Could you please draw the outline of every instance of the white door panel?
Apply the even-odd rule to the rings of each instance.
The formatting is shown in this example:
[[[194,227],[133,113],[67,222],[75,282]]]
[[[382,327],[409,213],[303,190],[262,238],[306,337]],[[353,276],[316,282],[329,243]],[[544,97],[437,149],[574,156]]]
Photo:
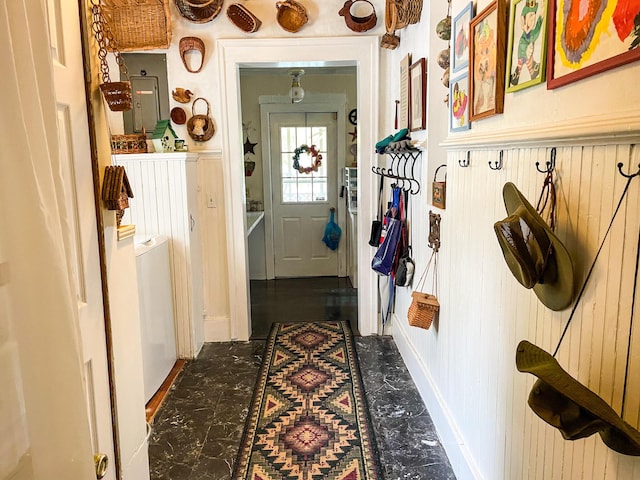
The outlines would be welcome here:
[[[85,377],[85,386],[87,409],[95,453],[105,453],[112,463],[104,479],[115,479],[114,454],[104,319],[93,182],[93,177],[84,81],[78,2],[73,0],[47,0],[47,8],[57,110],[57,121],[61,168],[64,184],[64,204],[68,214],[69,242],[67,246],[72,285],[77,295]]]
[[[274,272],[277,277],[338,276],[338,253],[329,249],[321,240],[330,214],[330,207],[338,207],[337,190],[337,122],[335,113],[270,113],[269,120],[271,153],[273,233],[274,255]],[[306,174],[292,169],[294,150],[304,144],[316,146],[323,156],[321,164],[317,171]],[[300,167],[311,166],[314,159],[311,155],[300,153]]]

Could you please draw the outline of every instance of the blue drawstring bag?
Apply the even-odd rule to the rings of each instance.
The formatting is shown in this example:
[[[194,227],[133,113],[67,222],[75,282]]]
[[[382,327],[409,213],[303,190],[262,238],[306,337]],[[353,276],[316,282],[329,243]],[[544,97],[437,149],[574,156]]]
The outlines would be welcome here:
[[[338,224],[334,220],[334,209],[331,210],[330,218],[325,228],[324,237],[323,235],[322,241],[332,250],[336,250],[338,247],[342,231]]]

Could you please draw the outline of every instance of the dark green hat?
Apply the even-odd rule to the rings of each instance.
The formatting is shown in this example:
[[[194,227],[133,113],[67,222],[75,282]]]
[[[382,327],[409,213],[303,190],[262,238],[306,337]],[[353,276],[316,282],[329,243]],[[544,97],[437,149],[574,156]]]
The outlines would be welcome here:
[[[515,278],[526,288],[533,290],[543,304],[552,310],[557,311],[567,308],[572,302],[574,290],[574,274],[572,260],[567,249],[532,205],[526,199],[513,183],[509,182],[503,186],[503,197],[508,217],[494,224],[494,229],[507,264]]]

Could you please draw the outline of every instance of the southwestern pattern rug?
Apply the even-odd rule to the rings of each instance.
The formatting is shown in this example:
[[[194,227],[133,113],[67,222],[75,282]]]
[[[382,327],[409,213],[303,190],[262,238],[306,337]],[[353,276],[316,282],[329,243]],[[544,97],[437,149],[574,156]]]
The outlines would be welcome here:
[[[274,324],[266,344],[264,357],[231,480],[382,480],[375,441],[366,403],[352,336],[348,322],[278,323]]]

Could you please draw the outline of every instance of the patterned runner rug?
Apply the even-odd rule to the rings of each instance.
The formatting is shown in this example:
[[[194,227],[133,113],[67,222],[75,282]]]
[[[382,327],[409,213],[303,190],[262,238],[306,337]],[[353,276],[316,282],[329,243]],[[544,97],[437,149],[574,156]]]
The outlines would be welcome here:
[[[316,322],[312,323],[275,323],[270,333],[234,470],[231,480],[381,480],[377,451],[365,398],[351,331],[347,322]]]

